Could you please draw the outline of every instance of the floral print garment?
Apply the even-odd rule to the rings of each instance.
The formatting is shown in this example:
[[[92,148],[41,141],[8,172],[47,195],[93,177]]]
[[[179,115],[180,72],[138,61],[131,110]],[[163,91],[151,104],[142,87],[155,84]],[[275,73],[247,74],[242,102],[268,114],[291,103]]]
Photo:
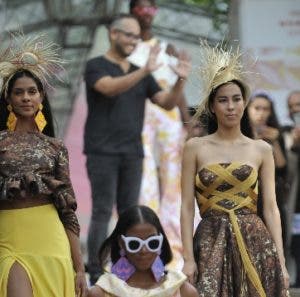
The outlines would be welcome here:
[[[172,247],[173,255],[173,260],[168,266],[173,269],[181,269],[183,264],[182,253],[182,246],[180,232],[180,214],[181,192],[180,181],[182,152],[185,140],[186,134],[182,121],[180,111],[177,106],[168,111],[151,102],[148,98],[145,107],[145,115],[142,135],[144,152],[143,171],[139,202],[152,208],[159,216],[162,224]],[[139,43],[129,58],[130,62],[140,67],[145,66],[152,46],[159,43],[161,50],[156,60],[163,65],[152,74],[163,90],[169,90],[176,82],[177,76],[172,70],[170,65],[176,65],[177,59],[173,56],[168,55],[166,51],[168,44],[164,41],[154,38]]]
[[[159,216],[164,229],[171,244],[174,258],[169,267],[173,269],[181,269],[183,264],[182,253],[182,246],[180,232],[180,212],[181,190],[180,183],[181,171],[182,153],[185,137],[185,132],[182,124],[178,107],[176,107],[170,111],[167,111],[147,100],[146,101],[145,118],[143,130],[143,144],[145,156],[143,162],[143,175],[140,193],[139,203],[148,206],[154,210]]]

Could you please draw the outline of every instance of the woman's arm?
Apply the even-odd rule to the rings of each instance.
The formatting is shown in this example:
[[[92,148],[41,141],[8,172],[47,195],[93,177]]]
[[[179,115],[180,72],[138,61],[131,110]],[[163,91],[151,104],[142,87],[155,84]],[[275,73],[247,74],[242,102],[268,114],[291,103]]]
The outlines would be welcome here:
[[[88,291],[86,282],[84,265],[82,260],[82,256],[80,246],[80,241],[77,235],[73,232],[67,229],[65,229],[69,240],[71,250],[71,254],[73,263],[73,267],[76,273],[75,282],[75,286],[76,296],[83,297],[87,296]]]
[[[180,289],[180,297],[199,297],[199,295],[195,287],[186,281],[186,282],[183,283]]]
[[[82,258],[80,247],[79,233],[80,231],[78,220],[75,212],[77,205],[73,189],[70,178],[69,167],[69,162],[68,151],[62,142],[59,142],[58,153],[56,164],[55,176],[56,180],[60,182],[60,187],[54,192],[54,203],[58,211],[59,216],[64,226],[70,245],[73,267],[76,273],[75,284],[76,296],[86,297],[88,292],[85,276],[85,270]]]
[[[171,68],[178,77],[176,82],[168,92],[164,91],[157,92],[152,98],[153,102],[168,110],[178,105],[180,100],[184,98],[183,94],[183,90],[185,83],[185,81],[191,69],[190,57],[188,55],[185,51],[181,51],[178,56],[178,63],[174,66],[170,65]]]
[[[196,139],[190,139],[185,145],[183,155],[181,181],[182,192],[181,213],[180,221],[181,223],[181,233],[183,248],[183,254],[184,262],[183,273],[185,273],[191,283],[194,283],[194,278],[197,271],[193,251],[193,232],[194,216],[195,208],[194,187],[194,183],[197,165],[196,162]]]
[[[284,143],[281,143],[281,137],[279,129],[274,128],[272,127],[266,126],[261,133],[262,138],[267,141],[271,143],[273,148],[273,152],[275,164],[276,169],[277,168],[282,168],[286,166],[286,160],[284,151]]]
[[[285,260],[282,241],[282,236],[281,221],[279,212],[278,207],[276,202],[275,185],[275,168],[273,154],[271,146],[266,143],[261,142],[262,157],[262,161],[260,169],[261,186],[263,203],[263,212],[265,223],[275,243],[282,268],[284,276],[285,282],[286,287],[288,288],[289,279],[285,264]]]
[[[277,140],[273,142],[273,151],[275,164],[276,168],[282,168],[286,166],[286,159],[283,152],[279,142],[278,140]]]
[[[104,297],[105,295],[104,296],[104,291],[98,286],[94,286],[89,290],[88,295],[87,297]]]
[[[184,93],[182,99],[178,101],[178,107],[180,111],[181,117],[182,122],[187,131],[188,135],[190,133],[191,125],[192,124],[191,117],[189,113],[189,111],[185,96],[184,97]]]

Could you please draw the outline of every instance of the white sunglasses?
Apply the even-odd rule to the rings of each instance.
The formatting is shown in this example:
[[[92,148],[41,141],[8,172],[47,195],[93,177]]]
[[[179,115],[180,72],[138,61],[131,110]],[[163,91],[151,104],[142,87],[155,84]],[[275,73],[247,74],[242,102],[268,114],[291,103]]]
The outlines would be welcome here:
[[[149,251],[152,252],[157,252],[161,249],[163,241],[163,236],[164,235],[160,234],[159,235],[155,235],[150,237],[145,240],[143,240],[137,237],[133,237],[121,235],[122,240],[124,241],[127,252],[133,253],[137,253],[141,250],[143,246],[146,246]]]

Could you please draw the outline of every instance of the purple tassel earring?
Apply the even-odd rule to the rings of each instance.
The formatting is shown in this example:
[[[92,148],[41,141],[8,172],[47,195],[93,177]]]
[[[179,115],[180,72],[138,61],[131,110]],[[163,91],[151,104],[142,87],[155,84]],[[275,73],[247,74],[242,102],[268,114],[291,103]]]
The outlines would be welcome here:
[[[128,260],[125,256],[125,252],[122,248],[120,251],[120,256],[121,256],[118,261],[114,264],[113,264],[111,268],[111,272],[124,281],[127,281],[132,275],[135,271],[136,270],[135,268]]]
[[[165,267],[159,255],[157,255],[157,256],[151,267],[152,272],[154,277],[157,283],[158,282],[159,282],[164,275],[165,269]]]

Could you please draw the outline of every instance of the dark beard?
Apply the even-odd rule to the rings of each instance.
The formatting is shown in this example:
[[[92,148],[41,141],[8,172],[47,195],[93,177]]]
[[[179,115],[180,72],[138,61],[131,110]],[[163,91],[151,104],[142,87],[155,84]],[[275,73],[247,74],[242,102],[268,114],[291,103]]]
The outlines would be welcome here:
[[[118,44],[116,44],[115,47],[116,50],[121,57],[126,58],[129,56],[131,55],[125,52],[124,51],[122,47],[123,46],[121,46]]]

